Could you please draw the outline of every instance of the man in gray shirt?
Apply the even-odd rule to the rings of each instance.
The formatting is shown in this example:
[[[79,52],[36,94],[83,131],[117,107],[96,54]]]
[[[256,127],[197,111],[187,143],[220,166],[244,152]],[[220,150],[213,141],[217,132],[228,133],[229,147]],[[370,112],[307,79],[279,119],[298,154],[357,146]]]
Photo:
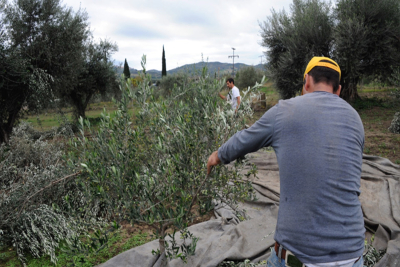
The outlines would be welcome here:
[[[285,266],[285,262],[290,266],[325,267],[331,266],[354,267],[363,265],[362,256],[364,245],[364,220],[359,199],[364,131],[362,122],[357,112],[346,102],[339,97],[341,89],[339,84],[341,72],[337,63],[329,58],[315,56],[308,65],[304,75],[304,84],[301,96],[286,100],[280,100],[278,104],[271,108],[250,128],[238,132],[209,157],[207,167],[209,173],[212,166],[222,163],[227,164],[241,156],[267,146],[273,147],[277,157],[280,173],[280,204],[275,235],[275,251],[268,260],[267,266],[276,267]]]

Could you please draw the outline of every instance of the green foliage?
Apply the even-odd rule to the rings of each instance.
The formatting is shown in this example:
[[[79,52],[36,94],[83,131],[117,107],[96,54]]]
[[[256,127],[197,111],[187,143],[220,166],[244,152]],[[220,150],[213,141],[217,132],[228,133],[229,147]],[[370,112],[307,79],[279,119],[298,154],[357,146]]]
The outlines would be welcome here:
[[[285,11],[279,12],[272,10],[272,16],[268,17],[264,23],[260,24],[262,40],[262,46],[269,49],[266,53],[269,63],[270,76],[275,83],[281,97],[285,99],[293,97],[301,90],[304,71],[309,60],[314,56],[330,56],[332,49],[332,42],[333,20],[329,3],[317,0],[294,0],[291,6],[291,11],[288,15]]]
[[[394,68],[393,71],[392,75],[389,79],[390,83],[397,87],[395,89],[392,93],[392,95],[395,97],[396,101],[400,101],[400,68]],[[389,128],[388,129],[390,132],[395,133],[400,133],[400,112],[396,112],[394,115],[393,119]]]
[[[126,59],[125,60],[124,65],[124,69],[123,73],[126,80],[127,79],[131,77],[131,72],[130,74],[129,66]]]
[[[82,127],[82,136],[74,143],[83,152],[70,162],[81,164],[84,173],[79,183],[84,190],[90,209],[96,208],[103,217],[119,221],[128,220],[133,223],[146,223],[152,227],[160,243],[160,253],[166,252],[166,246],[174,250],[174,255],[184,259],[192,253],[194,248],[189,245],[175,249],[178,243],[171,246],[166,245],[166,230],[170,228],[183,231],[182,235],[191,240],[194,245],[196,239],[185,230],[190,222],[197,216],[211,211],[214,207],[213,203],[214,199],[234,207],[236,202],[253,196],[250,183],[241,181],[240,164],[230,169],[219,165],[210,177],[206,175],[206,163],[209,155],[234,133],[243,128],[245,116],[251,115],[250,100],[251,89],[243,92],[243,102],[236,116],[227,102],[218,100],[217,94],[223,83],[205,77],[195,81],[189,81],[180,88],[173,87],[169,96],[162,100],[154,101],[154,89],[148,86],[150,77],[144,75],[146,69],[142,72],[143,82],[137,87],[131,86],[130,82],[121,85],[122,95],[114,118],[104,112],[97,131],[92,131],[92,139],[85,138]],[[132,100],[141,108],[133,126],[127,107]],[[81,125],[91,131],[89,122],[81,120]],[[145,57],[141,65],[145,66]]]
[[[118,86],[115,75],[113,64],[111,60],[111,54],[118,50],[117,45],[112,43],[107,40],[101,40],[99,44],[93,43],[91,42],[86,45],[84,52],[84,58],[81,63],[82,70],[78,77],[78,83],[68,90],[64,89],[61,93],[61,97],[70,103],[74,106],[74,114],[77,122],[77,117],[85,117],[85,111],[88,104],[94,95],[99,94],[103,95],[109,92],[115,91]]]
[[[178,90],[178,88],[181,88],[190,82],[190,78],[187,74],[180,72],[181,73],[171,74],[173,75],[164,76],[161,81],[159,87],[159,92],[154,93],[157,97],[157,94],[164,96],[170,96],[173,90]]]
[[[180,230],[180,239],[182,240],[181,244],[177,243],[180,242],[176,240],[176,230],[171,234],[166,234],[170,238],[170,242],[164,242],[166,256],[170,259],[178,258],[182,259],[187,264],[187,258],[194,255],[199,238],[196,237],[185,228]],[[160,248],[155,251],[154,249],[152,252],[153,255],[161,254]]]
[[[385,255],[386,251],[386,250],[381,251],[377,251],[372,245],[368,244],[366,246],[366,252],[364,256],[363,254],[364,266],[367,267],[372,267]]]
[[[266,262],[267,261],[261,261],[257,263],[254,263],[247,259],[246,260],[242,262],[230,261],[224,261],[217,265],[219,266],[216,267],[250,267],[265,266]]]
[[[389,131],[393,133],[398,133],[399,135],[400,131],[400,112],[396,112],[394,115],[394,117],[389,128],[388,129]]]
[[[85,11],[79,10],[75,13],[69,8],[61,4],[61,0],[20,0],[16,1],[3,1],[1,5],[2,13],[1,20],[0,57],[5,64],[0,69],[0,75],[4,80],[0,82],[0,104],[0,143],[5,142],[24,111],[34,111],[51,105],[55,97],[71,104],[75,107],[76,117],[85,115],[86,106],[94,95],[99,93],[104,94],[118,87],[116,82],[110,55],[117,50],[116,45],[106,40],[96,44],[92,41],[88,21],[88,17]]]
[[[390,78],[389,76],[389,81],[391,85],[395,86],[395,90],[392,93],[392,94],[396,100],[396,101],[400,101],[400,67],[398,68],[392,68],[392,73]]]
[[[60,241],[74,236],[75,222],[59,210],[66,204],[61,197],[70,192],[73,196],[76,191],[66,178],[60,183],[59,179],[67,173],[66,169],[61,165],[63,154],[61,144],[50,144],[40,139],[35,141],[29,137],[29,126],[23,124],[15,130],[8,143],[0,146],[0,236],[0,244],[14,247],[20,260],[24,261],[27,252],[36,257],[44,255],[49,255],[52,261],[56,263],[55,251]]]
[[[14,126],[25,113],[28,109],[34,111],[40,109],[42,105],[40,100],[44,98],[51,98],[51,92],[49,92],[49,83],[53,78],[41,69],[29,67],[29,61],[23,58],[20,49],[9,45],[8,39],[4,32],[0,32],[0,59],[2,63],[0,67],[0,143],[7,142]]]
[[[57,266],[92,267],[104,262],[121,253],[134,247],[142,245],[149,241],[148,235],[145,233],[140,233],[132,235],[126,239],[126,233],[122,231],[118,230],[114,235],[110,236],[104,249],[100,251],[96,252],[95,251],[88,254],[79,254],[72,255],[67,252],[63,252],[66,246],[65,242],[61,242],[60,249],[56,250],[57,262]],[[50,259],[50,257],[46,256],[38,258],[34,258],[30,255],[27,255],[26,260],[26,265],[30,267],[54,267],[55,265]],[[8,251],[0,253],[0,264],[5,261],[8,266],[21,266],[21,264],[15,257],[15,251]],[[88,236],[81,236],[81,239],[85,238],[96,238],[95,234],[91,234]]]
[[[252,86],[257,83],[255,82],[260,82],[263,78],[264,75],[262,71],[257,69],[252,66],[248,66],[248,67],[241,68],[236,74],[235,81],[235,85],[239,88],[244,89]]]
[[[380,99],[375,97],[371,98],[363,98],[357,99],[351,103],[354,108],[358,111],[365,109],[371,109],[375,107],[389,108],[387,107],[391,106],[384,99]]]
[[[320,0],[294,0],[289,14],[284,11],[280,12],[272,11],[272,15],[261,25],[262,45],[270,50],[266,52],[269,62],[270,73],[282,98],[291,98],[301,89],[303,74],[307,63],[314,56],[324,56],[334,58],[341,67],[342,75],[341,83],[342,87],[341,96],[347,100],[353,100],[358,98],[357,85],[362,76],[373,76],[382,81],[386,81],[391,75],[390,66],[399,66],[400,46],[397,37],[400,33],[400,3],[396,0],[375,1],[371,0],[338,0],[335,6]]]
[[[76,14],[69,8],[61,5],[60,0],[20,0],[7,3],[3,17],[9,40],[13,47],[19,48],[24,59],[28,60],[30,65],[34,68],[38,68],[44,70],[53,77],[52,88],[53,92],[63,91],[64,89],[69,90],[78,83],[77,77],[82,70],[82,62],[84,55],[85,47],[85,43],[90,36],[89,26],[87,21],[88,17],[85,11],[79,10]]]
[[[335,56],[342,70],[342,92],[341,96],[347,99],[353,99],[358,97],[356,87],[362,75],[369,76],[373,76],[381,81],[387,81],[390,77],[392,72],[390,68],[395,66],[399,66],[399,57],[400,45],[396,36],[400,35],[400,3],[396,0],[385,0],[381,1],[365,0],[339,0],[335,11],[335,15],[339,22],[336,27],[334,36],[336,45]]]

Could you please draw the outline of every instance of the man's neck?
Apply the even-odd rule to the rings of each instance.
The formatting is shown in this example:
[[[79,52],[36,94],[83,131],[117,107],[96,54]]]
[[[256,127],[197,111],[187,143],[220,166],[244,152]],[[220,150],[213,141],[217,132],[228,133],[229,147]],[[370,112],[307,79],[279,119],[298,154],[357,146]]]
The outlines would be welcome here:
[[[328,93],[333,93],[333,89],[331,85],[328,85],[324,83],[317,83],[319,84],[315,84],[313,90],[314,88],[313,92],[319,91],[330,92]]]

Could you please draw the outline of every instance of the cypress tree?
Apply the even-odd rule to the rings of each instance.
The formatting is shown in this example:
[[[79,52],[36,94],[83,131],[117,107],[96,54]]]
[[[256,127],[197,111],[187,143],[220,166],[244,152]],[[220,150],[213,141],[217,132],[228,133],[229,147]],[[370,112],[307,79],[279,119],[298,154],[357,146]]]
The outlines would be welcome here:
[[[124,69],[123,73],[125,77],[125,80],[129,78],[130,78],[130,74],[131,76],[128,64],[126,59],[125,58]]]
[[[165,53],[164,46],[163,46],[162,61],[162,77],[166,76],[167,75],[166,68],[166,64]]]

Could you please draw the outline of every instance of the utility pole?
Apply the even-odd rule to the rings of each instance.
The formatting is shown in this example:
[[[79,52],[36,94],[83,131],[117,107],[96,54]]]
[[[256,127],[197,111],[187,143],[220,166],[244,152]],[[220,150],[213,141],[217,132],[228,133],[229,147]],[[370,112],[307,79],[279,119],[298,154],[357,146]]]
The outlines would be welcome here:
[[[234,69],[234,58],[237,57],[239,58],[239,55],[236,55],[234,54],[235,48],[232,48],[233,52],[233,55],[232,56],[228,56],[228,58],[233,58],[233,69],[232,76],[234,77],[235,74]]]
[[[261,62],[262,65],[262,60],[263,56],[262,54],[260,57],[259,55]]]

